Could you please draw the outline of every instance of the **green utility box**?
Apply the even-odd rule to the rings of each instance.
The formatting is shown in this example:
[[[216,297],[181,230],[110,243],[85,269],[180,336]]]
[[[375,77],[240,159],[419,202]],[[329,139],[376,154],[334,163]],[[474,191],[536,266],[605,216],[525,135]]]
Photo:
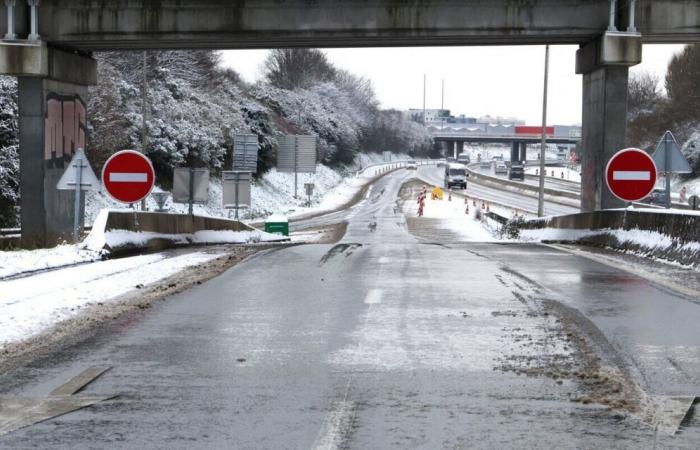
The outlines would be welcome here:
[[[289,226],[287,217],[276,216],[272,216],[266,220],[265,225],[265,232],[285,236],[289,236]]]

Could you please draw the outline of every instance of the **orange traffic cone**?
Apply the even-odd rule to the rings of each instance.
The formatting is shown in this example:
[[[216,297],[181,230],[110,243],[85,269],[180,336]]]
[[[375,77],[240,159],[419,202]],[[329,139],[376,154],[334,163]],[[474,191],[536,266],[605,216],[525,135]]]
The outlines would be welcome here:
[[[486,205],[486,212],[490,212],[490,208],[488,202]]]
[[[452,191],[448,192],[448,201],[451,201],[452,200],[451,193],[451,192]]]
[[[467,203],[465,210],[465,214],[469,214],[469,206]]]
[[[477,200],[473,199],[473,203],[472,206],[476,207],[477,206],[476,201]]]

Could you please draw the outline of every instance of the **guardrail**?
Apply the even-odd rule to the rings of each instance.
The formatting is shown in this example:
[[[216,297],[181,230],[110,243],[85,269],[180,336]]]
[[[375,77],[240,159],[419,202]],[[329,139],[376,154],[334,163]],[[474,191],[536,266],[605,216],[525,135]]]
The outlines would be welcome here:
[[[467,164],[467,171],[471,179],[481,180],[484,184],[499,187],[506,186],[520,190],[524,190],[536,193],[539,193],[539,187],[522,182],[515,181],[489,175],[474,170],[472,169],[481,163]],[[575,200],[580,200],[580,195],[573,192],[562,191],[555,189],[545,187],[544,192],[545,194],[555,196],[569,198]],[[576,206],[564,203],[563,203],[562,204],[569,206]]]

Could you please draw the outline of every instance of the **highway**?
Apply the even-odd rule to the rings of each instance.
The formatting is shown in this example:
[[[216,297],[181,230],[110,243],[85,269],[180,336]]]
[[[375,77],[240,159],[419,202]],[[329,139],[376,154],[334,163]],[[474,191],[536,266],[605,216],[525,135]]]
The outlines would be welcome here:
[[[488,201],[536,214],[538,207],[538,201],[536,197],[536,193],[530,192],[525,192],[519,193],[495,188],[478,184],[475,180],[468,180],[467,190],[463,193]],[[420,166],[418,170],[418,176],[427,183],[443,187],[444,182],[444,169],[434,166]],[[579,212],[579,208],[573,206],[573,199],[565,199],[569,204],[556,203],[551,201],[545,202],[545,215],[557,215],[570,214]]]
[[[22,368],[0,375],[0,394],[39,396],[91,366],[112,367],[80,393],[87,395],[117,395],[113,399],[0,436],[0,448],[109,449],[407,449],[532,448],[696,448],[700,438],[700,415],[692,413],[674,421],[662,406],[678,414],[678,404],[659,401],[670,395],[693,399],[700,390],[700,301],[604,259],[566,248],[519,242],[475,242],[467,237],[454,240],[430,229],[439,219],[422,222],[404,208],[413,198],[399,199],[402,185],[416,177],[434,177],[436,169],[399,170],[376,181],[363,201],[351,209],[306,221],[306,226],[347,220],[347,234],[336,244],[300,245],[261,251],[216,278],[167,299],[152,308]],[[416,224],[422,224],[421,235],[413,234]]]

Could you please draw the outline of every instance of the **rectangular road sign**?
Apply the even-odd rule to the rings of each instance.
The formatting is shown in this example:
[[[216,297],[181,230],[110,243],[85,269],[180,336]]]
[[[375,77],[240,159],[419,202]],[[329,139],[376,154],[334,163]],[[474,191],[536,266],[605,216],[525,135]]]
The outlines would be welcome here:
[[[251,203],[251,173],[240,171],[222,171],[223,187],[223,208],[235,208],[250,207]]]
[[[175,168],[173,176],[173,202],[178,203],[197,203],[202,204],[208,202],[209,170],[207,169]],[[192,187],[192,196],[190,196],[190,190]],[[190,180],[191,176],[194,179]]]
[[[258,146],[258,137],[254,134],[235,134],[234,139],[233,166],[233,171],[257,172]]]
[[[285,173],[315,173],[316,169],[316,137],[311,135],[287,135],[279,138],[279,143],[277,159],[277,171]]]

